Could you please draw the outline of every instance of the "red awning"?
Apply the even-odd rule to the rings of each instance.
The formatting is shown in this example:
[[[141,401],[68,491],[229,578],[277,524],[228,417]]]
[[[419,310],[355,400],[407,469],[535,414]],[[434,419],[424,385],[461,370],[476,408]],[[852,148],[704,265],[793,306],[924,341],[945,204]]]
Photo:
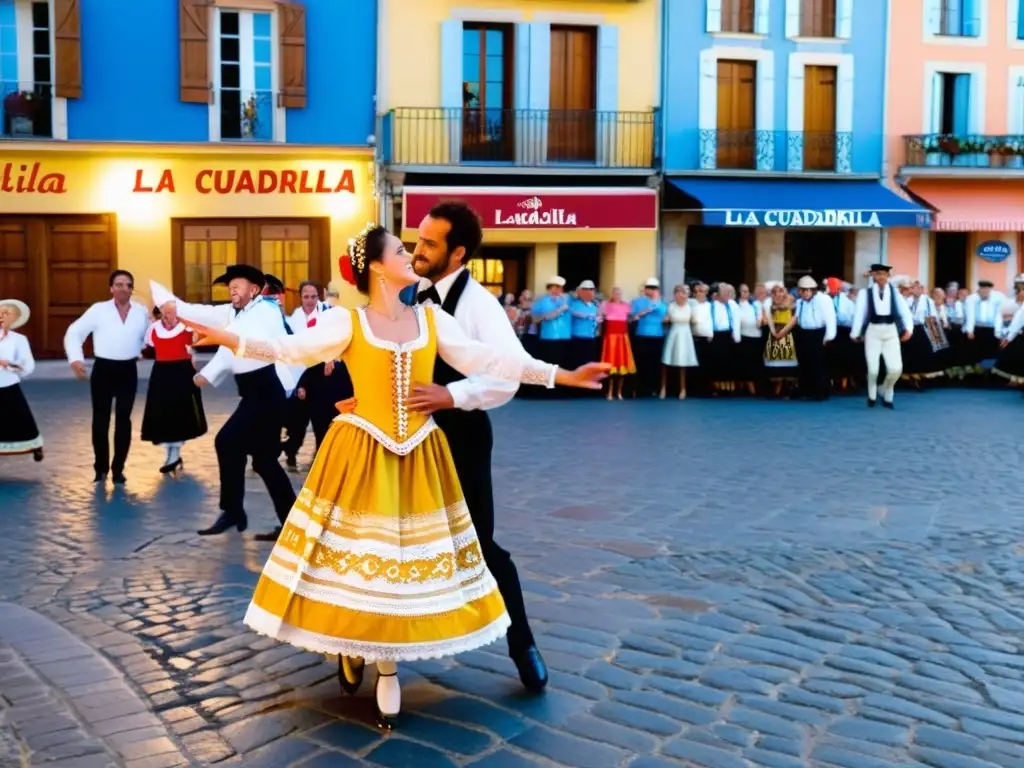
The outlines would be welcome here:
[[[658,222],[658,203],[656,190],[645,188],[482,188],[406,187],[404,191],[403,219],[405,228],[417,226],[435,204],[444,200],[462,200],[474,209],[481,218],[484,229],[521,230],[571,230],[588,229],[611,230],[655,230]]]
[[[936,213],[933,217],[932,229],[942,231],[983,232],[1005,232],[1024,231],[1024,208],[1021,203],[1024,198],[1024,184],[1006,180],[979,182],[968,181],[946,182],[929,182],[915,179],[907,188],[912,194],[935,209]]]

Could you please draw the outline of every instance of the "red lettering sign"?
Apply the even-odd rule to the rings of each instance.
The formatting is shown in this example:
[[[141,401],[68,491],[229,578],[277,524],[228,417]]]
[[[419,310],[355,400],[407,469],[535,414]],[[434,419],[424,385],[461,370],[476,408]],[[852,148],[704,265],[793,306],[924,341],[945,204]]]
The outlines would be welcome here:
[[[404,227],[414,229],[434,205],[444,200],[460,200],[466,202],[480,216],[484,229],[545,230],[598,229],[603,230],[652,230],[658,227],[657,193],[650,188],[555,189],[533,188],[491,190],[476,188],[409,188],[404,191]]]
[[[195,175],[193,183],[196,191],[203,195],[262,194],[334,194],[344,192],[355,193],[353,170],[346,169],[338,173],[329,173],[324,170],[315,171],[275,170],[242,170],[202,169]],[[163,169],[155,185],[141,168],[135,173],[135,183],[132,191],[138,193],[176,193],[175,179],[172,169]]]
[[[64,175],[59,173],[41,173],[41,163],[37,162],[31,165],[23,164],[7,163],[2,166],[2,174],[0,174],[0,192],[19,194],[64,194],[66,190],[66,180]]]

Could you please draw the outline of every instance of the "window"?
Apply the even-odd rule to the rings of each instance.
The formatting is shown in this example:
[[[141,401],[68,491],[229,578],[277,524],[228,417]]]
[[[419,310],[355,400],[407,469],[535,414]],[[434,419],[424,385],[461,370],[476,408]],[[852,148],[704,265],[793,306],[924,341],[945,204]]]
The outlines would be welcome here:
[[[836,37],[836,0],[802,0],[800,19],[800,36],[805,37],[830,38]]]
[[[499,259],[475,258],[468,263],[470,275],[496,297],[502,297],[505,292],[505,266],[504,261]]]
[[[741,33],[755,33],[755,0],[722,0],[722,8],[721,31]]]
[[[275,137],[274,125],[275,109],[273,88],[275,60],[275,47],[273,43],[273,17],[271,13],[220,9],[218,13],[217,44],[217,65],[220,136],[221,140],[247,140],[272,141]]]
[[[932,109],[932,126],[934,132],[947,135],[964,136],[969,134],[971,78],[971,74],[955,73],[936,73],[933,78]]]
[[[463,29],[463,90],[462,103],[463,159],[468,160],[512,160],[513,119],[510,112],[512,104],[513,28],[507,25],[466,24]]]
[[[0,2],[0,113],[3,117],[0,134],[5,135],[47,137],[52,136],[52,69],[49,6],[46,0],[20,6],[12,2]],[[25,15],[20,14],[19,7],[28,11]]]
[[[1015,39],[1019,41],[1024,40],[1024,0],[1007,0],[1008,5],[1011,9],[1011,19],[1012,17],[1012,7],[1016,7],[1016,21],[1014,31]]]
[[[51,73],[50,40],[50,26],[48,2],[32,2],[33,77],[35,85],[52,84]]]
[[[185,300],[190,303],[221,303],[229,301],[228,288],[224,285],[211,285],[214,279],[225,272],[227,267],[238,262],[238,250],[239,230],[238,226],[224,225],[217,226],[185,225],[183,229],[183,258],[185,289]]]
[[[264,272],[277,276],[286,287],[285,302],[285,311],[290,314],[300,303],[297,291],[300,283],[310,279],[310,226],[306,224],[265,225],[260,226],[260,267]]]
[[[958,37],[976,37],[980,36],[979,0],[940,0],[939,35]],[[1007,0],[1012,3],[1018,0]]]

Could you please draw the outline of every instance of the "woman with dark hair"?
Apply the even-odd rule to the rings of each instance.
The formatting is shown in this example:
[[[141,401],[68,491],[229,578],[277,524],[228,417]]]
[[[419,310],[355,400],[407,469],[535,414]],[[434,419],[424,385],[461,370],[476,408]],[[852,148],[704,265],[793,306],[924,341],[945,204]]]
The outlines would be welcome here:
[[[430,381],[436,359],[465,374],[481,374],[543,386],[566,385],[598,390],[607,368],[595,362],[570,372],[536,360],[519,349],[504,354],[467,337],[453,317],[433,305],[406,306],[398,294],[418,279],[401,241],[382,227],[370,226],[352,242],[349,256],[341,259],[342,274],[370,299],[362,308],[325,312],[316,327],[303,334],[266,341],[246,340],[226,331],[197,328],[206,344],[220,344],[242,357],[307,365],[340,357],[348,366],[357,395],[332,425],[260,579],[244,622],[255,631],[312,651],[340,655],[339,681],[352,694],[360,685],[366,660],[377,664],[375,696],[381,727],[393,728],[401,705],[396,662],[447,656],[484,646],[505,634],[510,621],[495,581],[485,564],[446,439],[431,416],[409,409],[410,392],[417,382]]]

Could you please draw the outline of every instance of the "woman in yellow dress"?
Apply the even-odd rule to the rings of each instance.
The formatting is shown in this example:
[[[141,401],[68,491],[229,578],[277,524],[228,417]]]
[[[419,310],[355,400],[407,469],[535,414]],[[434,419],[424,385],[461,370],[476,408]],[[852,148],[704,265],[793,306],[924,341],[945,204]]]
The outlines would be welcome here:
[[[429,415],[409,411],[405,403],[413,386],[431,381],[436,356],[466,375],[481,374],[536,385],[599,389],[608,367],[595,362],[570,372],[532,358],[523,351],[503,354],[467,337],[453,318],[435,306],[405,306],[398,294],[417,279],[401,241],[381,227],[371,227],[352,242],[346,271],[370,302],[354,311],[340,308],[324,313],[314,329],[267,343],[190,323],[206,344],[226,345],[239,356],[309,366],[341,357],[349,369],[357,398],[332,424],[258,583],[244,622],[255,631],[308,650],[341,655],[342,687],[353,693],[361,681],[363,661],[377,663],[375,692],[380,725],[394,727],[401,704],[396,662],[449,656],[486,645],[504,635],[510,623],[495,581],[485,565],[444,435]]]
[[[768,334],[764,357],[764,364],[767,369],[767,375],[772,383],[772,394],[777,397],[781,395],[783,387],[796,381],[796,374],[798,363],[796,346],[792,335],[783,332],[793,318],[794,301],[781,282],[771,285],[772,302],[770,312],[772,324]]]

